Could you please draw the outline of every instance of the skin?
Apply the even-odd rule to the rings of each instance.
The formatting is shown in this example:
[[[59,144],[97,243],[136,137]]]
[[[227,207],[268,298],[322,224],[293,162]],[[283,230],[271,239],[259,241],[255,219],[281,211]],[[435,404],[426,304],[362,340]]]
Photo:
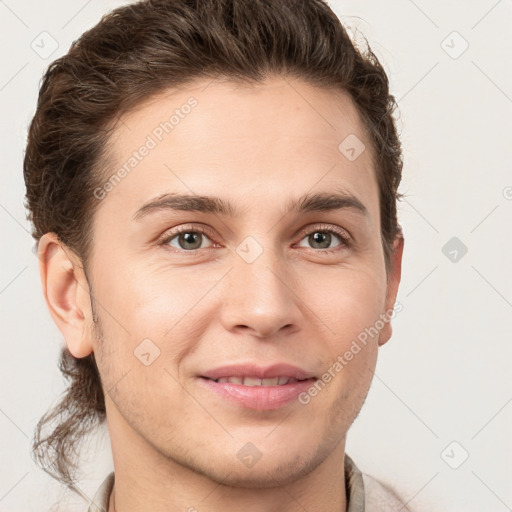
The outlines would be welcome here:
[[[355,338],[395,304],[400,277],[403,237],[395,239],[390,271],[387,275],[380,233],[378,187],[368,139],[353,101],[344,93],[316,88],[292,78],[274,77],[254,86],[237,86],[230,82],[196,82],[179,91],[165,91],[124,115],[112,134],[107,179],[173,110],[193,96],[199,103],[100,203],[94,218],[94,250],[87,267],[87,280],[79,258],[50,232],[40,241],[40,268],[45,298],[53,318],[74,357],[84,357],[94,351],[106,396],[107,423],[111,440],[116,478],[114,491],[116,512],[185,510],[308,511],[338,511],[346,509],[343,463],[347,431],[362,407],[372,379],[379,347],[391,338],[390,322],[306,405],[296,401],[276,410],[260,411],[241,408],[207,391],[198,378],[201,372],[231,363],[255,362],[261,366],[282,361],[321,375],[348,349]],[[231,201],[240,213],[236,216],[200,212],[160,210],[135,221],[133,216],[143,204],[166,193],[209,195]],[[295,213],[284,210],[290,201],[303,195],[337,190],[355,196],[366,208],[367,216],[347,207],[338,211]],[[200,235],[194,255],[177,235],[166,245],[157,239],[178,227],[209,228],[211,234]],[[355,161],[349,161],[337,147],[350,134],[356,134],[367,148]],[[133,353],[146,337],[157,346],[161,354],[147,367]],[[307,235],[338,226],[351,237],[348,247],[335,235],[323,246]],[[257,447],[262,457],[253,467],[245,467],[236,454],[249,441]],[[250,264],[235,250],[251,235],[263,252]]]

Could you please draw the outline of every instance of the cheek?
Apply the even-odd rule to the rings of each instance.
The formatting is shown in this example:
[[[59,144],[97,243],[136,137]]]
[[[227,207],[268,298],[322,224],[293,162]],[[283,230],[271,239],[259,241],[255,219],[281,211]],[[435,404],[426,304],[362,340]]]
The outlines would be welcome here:
[[[194,350],[197,344],[202,338],[211,318],[204,307],[210,303],[206,292],[216,284],[215,276],[205,276],[201,279],[190,280],[190,273],[183,269],[163,270],[156,272],[142,267],[137,271],[124,274],[119,271],[110,275],[102,284],[100,292],[105,309],[111,315],[104,313],[102,317],[109,328],[108,342],[116,353],[118,364],[128,367],[133,363],[134,354],[149,352],[151,357],[155,357],[155,365],[170,369],[186,355]]]
[[[163,336],[179,319],[184,317],[197,298],[198,290],[198,283],[194,282],[193,287],[187,277],[187,273],[179,270],[163,269],[156,271],[152,270],[150,264],[142,264],[134,265],[133,263],[118,261],[112,272],[104,275],[98,290],[106,307],[121,324],[138,336],[143,335],[154,335]]]
[[[374,272],[357,269],[343,269],[338,271],[336,279],[330,279],[329,287],[323,295],[317,292],[317,300],[322,300],[323,309],[329,313],[324,316],[325,322],[333,332],[326,336],[326,353],[329,357],[325,360],[324,373],[322,379],[330,389],[325,396],[329,395],[332,402],[337,404],[332,410],[331,422],[345,422],[347,417],[354,418],[360,408],[369,389],[377,359],[378,347],[378,332],[374,329],[385,304],[385,295],[381,280],[376,279]]]
[[[304,303],[312,312],[316,318],[313,324],[323,326],[326,334],[325,338],[334,350],[341,350],[361,333],[375,324],[383,310],[385,302],[385,295],[381,280],[377,280],[372,272],[365,272],[358,269],[339,268],[332,272],[318,272],[317,275],[309,274],[300,295],[305,298]]]

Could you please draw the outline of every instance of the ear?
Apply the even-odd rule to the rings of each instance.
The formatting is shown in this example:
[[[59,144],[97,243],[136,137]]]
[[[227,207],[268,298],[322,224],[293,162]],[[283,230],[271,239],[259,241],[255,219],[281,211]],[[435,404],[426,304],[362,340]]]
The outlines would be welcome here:
[[[55,233],[47,233],[41,237],[38,246],[39,268],[44,297],[50,313],[55,323],[64,337],[67,346],[71,354],[77,358],[83,358],[90,354],[93,350],[87,322],[92,320],[91,312],[89,287],[79,259],[72,250],[63,244]]]
[[[401,228],[393,243],[393,250],[390,259],[390,267],[388,277],[387,291],[385,305],[385,312],[393,311],[396,299],[401,278],[401,268],[404,243],[404,239]],[[380,332],[379,341],[379,346],[383,345],[391,338],[392,330],[391,321],[389,320],[384,322],[384,326]]]

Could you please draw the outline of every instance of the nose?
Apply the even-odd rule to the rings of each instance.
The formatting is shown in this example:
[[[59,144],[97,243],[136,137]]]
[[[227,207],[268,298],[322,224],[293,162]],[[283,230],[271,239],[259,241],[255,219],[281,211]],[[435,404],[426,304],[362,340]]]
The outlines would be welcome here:
[[[266,339],[292,333],[302,328],[303,316],[301,310],[301,302],[295,283],[299,280],[294,280],[290,265],[275,255],[275,251],[266,248],[253,263],[235,252],[233,268],[226,277],[225,301],[222,307],[221,321],[226,329],[231,332],[237,331],[248,333],[257,338]]]

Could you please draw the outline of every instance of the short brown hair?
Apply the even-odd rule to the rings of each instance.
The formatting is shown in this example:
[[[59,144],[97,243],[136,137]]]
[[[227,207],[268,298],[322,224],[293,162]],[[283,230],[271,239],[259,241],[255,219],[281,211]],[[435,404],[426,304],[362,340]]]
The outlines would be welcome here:
[[[379,188],[382,245],[388,271],[393,240],[400,231],[396,209],[402,169],[402,151],[393,115],[397,104],[390,93],[387,74],[368,45],[363,49],[354,44],[338,18],[324,0],[145,0],[116,9],[103,17],[100,22],[72,44],[68,53],[50,64],[43,77],[35,115],[30,125],[24,163],[27,205],[36,242],[44,233],[52,232],[81,258],[85,268],[92,249],[92,219],[98,203],[92,191],[106,180],[100,171],[110,133],[118,117],[149,97],[170,88],[185,86],[194,79],[219,77],[258,84],[270,75],[296,77],[314,86],[348,92],[357,107],[370,139]],[[59,367],[71,382],[63,399],[38,422],[33,443],[34,456],[43,469],[76,492],[74,475],[76,447],[82,437],[105,418],[104,396],[94,354],[82,359],[75,358],[63,347]]]

